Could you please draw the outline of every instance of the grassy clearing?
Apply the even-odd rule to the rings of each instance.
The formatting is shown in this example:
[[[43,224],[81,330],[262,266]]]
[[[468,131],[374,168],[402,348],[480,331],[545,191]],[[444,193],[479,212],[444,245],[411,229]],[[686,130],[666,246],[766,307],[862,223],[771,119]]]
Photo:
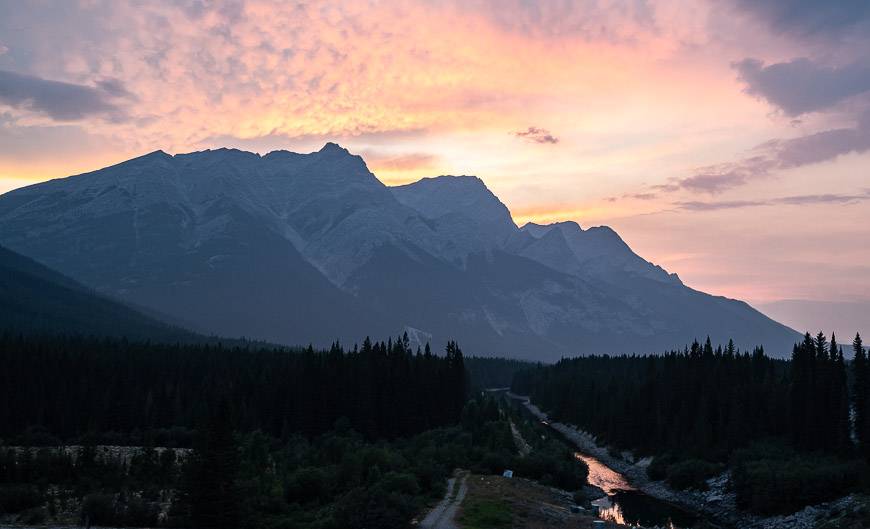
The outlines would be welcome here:
[[[463,503],[462,513],[459,519],[464,529],[506,529],[512,526],[511,506],[505,501],[500,499],[482,498],[469,498]]]

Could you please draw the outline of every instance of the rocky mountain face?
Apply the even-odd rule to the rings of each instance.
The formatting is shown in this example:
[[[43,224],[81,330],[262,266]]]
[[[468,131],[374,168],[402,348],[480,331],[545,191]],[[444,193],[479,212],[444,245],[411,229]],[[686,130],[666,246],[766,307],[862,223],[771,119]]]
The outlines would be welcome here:
[[[171,156],[161,150],[105,169],[22,188],[0,196],[0,243],[59,271],[100,292],[157,311],[197,331],[292,344],[352,342],[365,335],[384,336],[408,331],[420,340],[431,339],[437,348],[448,339],[457,339],[467,352],[551,360],[566,355],[600,352],[656,352],[711,335],[715,342],[733,337],[743,348],[762,343],[772,353],[787,353],[798,335],[739,301],[708,295],[688,288],[675,276],[637,256],[610,227],[582,229],[574,222],[516,227],[507,208],[476,177],[437,177],[390,189],[377,180],[359,157],[332,143],[309,155],[277,150],[266,155],[224,149]]]

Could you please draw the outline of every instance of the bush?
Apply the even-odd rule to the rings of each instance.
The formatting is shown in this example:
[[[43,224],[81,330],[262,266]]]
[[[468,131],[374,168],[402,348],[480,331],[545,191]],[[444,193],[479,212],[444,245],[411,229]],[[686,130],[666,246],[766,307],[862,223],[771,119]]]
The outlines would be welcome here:
[[[388,472],[377,485],[382,490],[389,493],[398,493],[410,495],[416,495],[420,493],[420,487],[415,476],[409,473]]]
[[[92,525],[115,525],[117,521],[117,516],[114,495],[110,494],[89,494],[84,499],[82,505],[82,520],[88,522]]]
[[[44,498],[35,487],[24,485],[8,485],[0,487],[0,513],[14,514],[22,511],[40,506],[44,502]]]
[[[19,522],[28,525],[40,525],[44,523],[47,517],[46,509],[39,507],[26,510],[19,515]]]
[[[515,463],[518,476],[524,477],[540,481],[544,484],[568,490],[577,490],[587,483],[588,469],[585,463],[574,458],[572,451],[558,441],[550,441],[547,445],[535,450],[526,457],[517,459]]]
[[[145,501],[140,498],[131,498],[126,502],[122,502],[112,494],[90,494],[84,498],[81,515],[82,521],[87,521],[90,525],[146,527],[156,525],[159,510],[156,505]]]
[[[831,500],[846,494],[859,483],[867,468],[864,462],[843,460],[830,456],[798,454],[787,449],[771,450],[767,446],[740,451],[735,454],[733,466],[733,482],[739,507],[765,515],[790,513],[807,506]]]
[[[661,481],[666,480],[668,469],[671,465],[676,462],[675,456],[669,455],[664,455],[656,456],[651,462],[647,468],[646,471],[649,478],[654,481]]]
[[[159,508],[156,504],[148,502],[140,498],[131,498],[127,503],[122,512],[123,525],[138,527],[153,527],[156,525],[159,512]]]
[[[666,481],[670,487],[680,490],[686,490],[690,489],[704,491],[708,489],[706,481],[720,472],[720,466],[715,464],[700,460],[694,459],[690,459],[673,464],[668,467]]]
[[[291,474],[286,484],[287,498],[290,503],[306,503],[316,501],[328,497],[330,488],[330,481],[325,471],[319,468],[313,467],[303,467]]]
[[[408,521],[417,510],[417,506],[411,497],[395,493],[387,494],[380,490],[375,490],[360,487],[352,490],[338,501],[335,510],[335,516],[338,527],[349,529],[369,529],[373,528],[386,529],[403,529],[408,526]]]

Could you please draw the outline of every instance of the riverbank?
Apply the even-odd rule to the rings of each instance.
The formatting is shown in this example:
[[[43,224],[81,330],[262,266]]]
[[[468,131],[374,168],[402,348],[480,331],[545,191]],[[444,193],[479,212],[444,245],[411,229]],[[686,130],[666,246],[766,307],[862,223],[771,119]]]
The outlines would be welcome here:
[[[576,446],[579,451],[595,458],[626,478],[634,488],[652,497],[700,514],[708,518],[713,522],[728,527],[738,527],[748,529],[812,529],[827,518],[830,513],[847,512],[858,508],[860,502],[853,494],[832,502],[807,507],[801,511],[785,516],[763,517],[741,511],[737,508],[735,495],[727,489],[729,476],[727,472],[708,481],[709,490],[704,492],[674,490],[661,481],[651,481],[646,471],[650,458],[635,460],[627,452],[614,457],[607,448],[598,444],[594,436],[573,426],[550,420],[546,413],[530,402],[528,397],[507,392],[508,397],[520,401],[529,412]]]

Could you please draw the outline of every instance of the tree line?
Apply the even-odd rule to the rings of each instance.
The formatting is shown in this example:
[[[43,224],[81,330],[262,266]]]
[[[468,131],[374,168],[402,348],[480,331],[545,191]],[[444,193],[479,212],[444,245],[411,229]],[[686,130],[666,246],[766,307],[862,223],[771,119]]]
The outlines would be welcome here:
[[[227,420],[235,432],[261,431],[281,439],[297,432],[310,437],[327,432],[341,416],[350,421],[350,426],[370,439],[401,437],[458,422],[466,398],[468,383],[462,351],[455,342],[448,343],[444,355],[434,355],[427,344],[424,350],[411,351],[407,336],[376,343],[367,338],[349,351],[337,343],[327,350],[305,350],[254,349],[216,345],[164,345],[122,340],[59,336],[28,336],[5,333],[0,336],[0,438],[32,444],[74,440],[89,436],[92,441],[143,444],[149,435],[163,434],[165,444],[190,445],[193,436],[183,434],[203,427],[222,402],[230,403]]]
[[[649,454],[676,451],[711,457],[745,444],[749,438],[781,435],[789,429],[788,416],[781,413],[788,405],[788,362],[769,358],[760,347],[751,352],[740,353],[732,346],[714,349],[709,339],[703,346],[696,342],[683,351],[672,351],[662,355],[628,356],[594,356],[565,359],[552,366],[542,366],[517,373],[511,386],[514,392],[531,396],[533,401],[561,421],[575,424],[593,433],[604,443]]]

